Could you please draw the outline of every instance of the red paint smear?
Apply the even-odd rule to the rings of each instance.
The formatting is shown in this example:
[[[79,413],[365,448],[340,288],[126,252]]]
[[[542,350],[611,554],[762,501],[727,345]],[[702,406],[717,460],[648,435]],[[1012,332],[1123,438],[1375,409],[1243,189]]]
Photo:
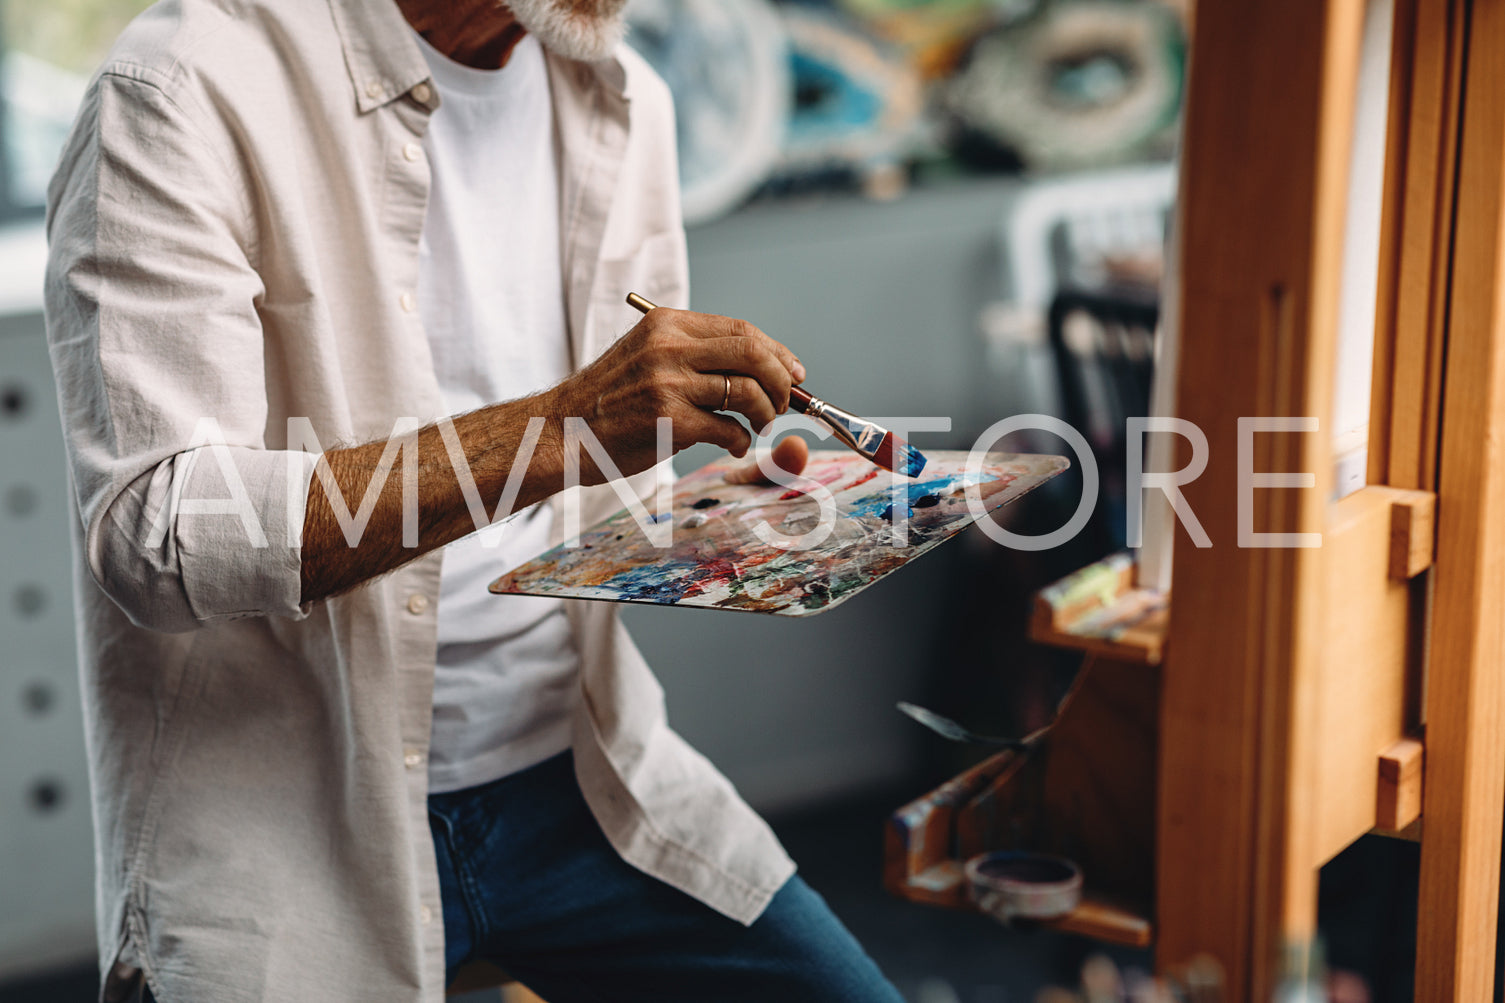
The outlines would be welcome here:
[[[880,472],[879,468],[875,468],[865,475],[838,489],[837,492],[849,490],[866,483],[877,477]]]
[[[732,581],[740,578],[740,572],[736,564],[726,559],[718,559],[702,565],[707,572],[707,576],[695,582],[686,590],[685,595],[699,595],[713,587],[728,584]]]
[[[846,491],[868,482],[877,477],[881,470],[876,467],[865,475],[839,488],[834,489],[835,494]],[[779,500],[784,501],[791,500],[803,496],[809,493],[804,489],[793,489],[782,494]],[[827,485],[840,478],[833,477],[820,481],[823,485]]]

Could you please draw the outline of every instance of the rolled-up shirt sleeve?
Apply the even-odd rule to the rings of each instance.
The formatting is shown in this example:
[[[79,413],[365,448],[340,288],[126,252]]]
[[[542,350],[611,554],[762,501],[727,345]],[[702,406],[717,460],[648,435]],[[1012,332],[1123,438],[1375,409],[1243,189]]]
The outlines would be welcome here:
[[[302,616],[300,575],[303,508],[315,457],[268,447],[263,329],[255,306],[263,288],[256,269],[249,181],[234,163],[231,143],[210,141],[203,116],[154,71],[116,66],[101,74],[89,93],[49,190],[45,316],[74,488],[90,574],[135,623],[157,630],[180,631],[231,617],[254,615]]]

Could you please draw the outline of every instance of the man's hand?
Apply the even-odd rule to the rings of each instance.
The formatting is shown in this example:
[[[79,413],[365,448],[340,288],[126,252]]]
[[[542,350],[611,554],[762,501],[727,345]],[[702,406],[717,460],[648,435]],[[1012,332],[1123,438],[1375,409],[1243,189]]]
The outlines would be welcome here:
[[[753,430],[762,430],[788,407],[790,386],[805,379],[805,370],[791,351],[749,323],[719,316],[656,307],[595,362],[551,391],[551,405],[558,417],[582,417],[624,474],[633,474],[656,463],[656,418],[672,418],[674,451],[699,442],[713,442],[739,457],[746,455],[752,441],[746,429],[729,416],[717,413],[725,399],[726,410],[744,414]],[[588,456],[581,456],[582,482],[589,484],[605,480]]]

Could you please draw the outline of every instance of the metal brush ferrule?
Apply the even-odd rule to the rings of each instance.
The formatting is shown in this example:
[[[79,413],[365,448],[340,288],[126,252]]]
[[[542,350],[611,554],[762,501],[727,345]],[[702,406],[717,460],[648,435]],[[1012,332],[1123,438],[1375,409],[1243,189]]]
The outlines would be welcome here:
[[[808,402],[800,409],[807,415],[823,422],[847,445],[870,459],[874,456],[885,434],[885,430],[871,422],[859,418],[810,394]]]

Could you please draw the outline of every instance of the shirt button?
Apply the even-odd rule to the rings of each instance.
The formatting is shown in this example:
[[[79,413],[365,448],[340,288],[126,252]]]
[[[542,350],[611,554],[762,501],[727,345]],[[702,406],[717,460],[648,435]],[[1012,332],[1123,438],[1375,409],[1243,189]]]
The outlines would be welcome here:
[[[421,906],[419,913],[421,923],[426,926],[432,922],[433,918],[433,910],[426,904]]]
[[[378,98],[383,94],[384,90],[382,83],[377,80],[371,80],[366,87],[366,93],[369,98]]]
[[[414,594],[409,597],[406,605],[409,612],[414,615],[421,615],[428,609],[429,601],[425,595],[421,594]]]
[[[410,162],[418,161],[422,154],[422,150],[420,145],[416,142],[409,141],[403,147],[402,152],[405,159]]]
[[[417,748],[409,747],[404,750],[403,761],[406,768],[415,769],[423,764],[425,759],[424,753]]]
[[[416,302],[413,293],[405,292],[399,296],[399,305],[404,312],[412,313],[415,308]]]
[[[425,82],[420,82],[411,89],[411,95],[415,101],[421,104],[428,104],[432,95],[431,87]]]

